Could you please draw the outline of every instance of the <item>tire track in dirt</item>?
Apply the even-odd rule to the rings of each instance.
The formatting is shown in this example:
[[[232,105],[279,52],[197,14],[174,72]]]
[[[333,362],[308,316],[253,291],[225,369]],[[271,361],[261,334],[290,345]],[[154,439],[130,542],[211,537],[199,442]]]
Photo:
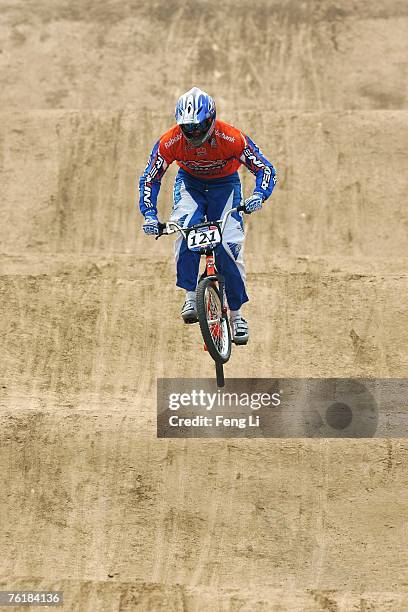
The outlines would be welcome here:
[[[244,3],[210,1],[185,5],[179,1],[154,2],[148,9],[140,0],[124,7],[117,1],[96,9],[92,2],[88,9],[63,3],[56,6],[48,0],[31,10],[22,1],[3,8],[2,16],[2,50],[0,64],[6,85],[0,93],[1,108],[150,108],[161,111],[170,107],[163,91],[169,92],[173,103],[178,91],[190,89],[193,79],[212,91],[216,98],[222,100],[226,110],[257,108],[261,96],[270,108],[308,110],[319,108],[334,109],[349,108],[407,108],[407,93],[405,88],[407,11],[404,1],[345,3],[340,6],[318,2],[263,2],[255,11]],[[277,40],[285,52],[281,62],[275,64]],[[30,71],[24,70],[27,58],[31,58]]]
[[[271,606],[301,611],[366,609],[401,610],[407,609],[407,443],[403,440],[156,440],[155,435],[156,376],[213,376],[213,365],[203,352],[198,329],[180,325],[181,292],[175,292],[171,241],[150,242],[142,235],[133,193],[154,139],[168,127],[177,93],[197,84],[212,91],[223,117],[248,132],[277,166],[280,182],[262,217],[248,219],[247,250],[251,342],[245,350],[236,349],[227,368],[227,376],[406,376],[407,316],[403,298],[407,288],[406,144],[408,129],[406,78],[407,10],[404,1],[345,3],[341,6],[319,2],[261,2],[256,13],[251,5],[229,1],[128,3],[36,2],[27,1],[2,8],[0,165],[3,205],[0,209],[0,328],[1,496],[2,541],[1,572],[3,588],[16,587],[63,588],[69,610],[127,611],[134,610],[270,610]],[[172,168],[164,181],[160,216],[166,218],[171,200]],[[249,191],[253,177],[244,176]]]
[[[347,257],[352,255],[397,258],[406,253],[408,219],[404,199],[408,187],[405,169],[405,144],[408,133],[408,116],[406,112],[369,113],[265,114],[261,118],[253,113],[239,113],[230,119],[248,132],[274,162],[278,170],[279,186],[262,218],[263,232],[259,232],[259,220],[249,218],[246,251],[250,253],[260,251],[276,255],[317,255]],[[43,115],[33,114],[22,123],[21,115],[7,115],[6,135],[14,130],[24,130],[10,166],[8,161],[2,169],[8,183],[7,199],[12,185],[28,184],[24,195],[0,212],[0,235],[4,252],[17,254],[22,252],[101,253],[105,256],[115,253],[133,253],[139,257],[171,256],[170,239],[151,244],[140,232],[140,216],[134,203],[136,179],[142,171],[156,130],[158,135],[169,122],[165,115],[154,118],[141,113],[71,113],[59,112],[51,115],[45,127]],[[34,138],[45,129],[50,136],[58,129],[60,138],[47,147],[42,143],[39,158],[33,163],[24,162],[24,137]],[[172,201],[171,184],[175,169],[171,168],[163,181],[160,209],[161,218],[168,217]],[[135,139],[136,126],[141,121],[150,126],[139,140]],[[246,194],[250,188],[252,178],[242,171]],[[12,240],[8,228],[17,223],[20,230]],[[376,180],[380,166],[383,176],[394,176],[393,181]],[[46,178],[43,185],[34,187],[42,173]],[[263,135],[269,130],[272,135],[268,143]],[[394,142],[391,149],[388,144],[388,138]]]

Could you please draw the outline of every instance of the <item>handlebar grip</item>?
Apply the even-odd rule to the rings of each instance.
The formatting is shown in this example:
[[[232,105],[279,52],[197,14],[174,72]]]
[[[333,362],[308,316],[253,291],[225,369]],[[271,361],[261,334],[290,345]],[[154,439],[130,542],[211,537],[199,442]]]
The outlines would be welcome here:
[[[158,226],[159,232],[155,239],[158,240],[159,238],[160,237],[165,234],[166,224],[164,223],[159,222]]]

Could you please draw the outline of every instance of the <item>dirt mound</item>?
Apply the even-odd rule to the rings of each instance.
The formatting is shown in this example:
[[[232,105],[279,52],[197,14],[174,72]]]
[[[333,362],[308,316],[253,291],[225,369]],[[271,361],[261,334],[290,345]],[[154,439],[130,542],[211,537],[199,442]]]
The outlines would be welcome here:
[[[63,589],[67,611],[195,610],[401,611],[407,609],[407,443],[403,440],[165,440],[156,438],[156,380],[158,376],[211,377],[214,367],[203,349],[197,326],[183,327],[179,318],[181,295],[175,290],[171,240],[151,241],[141,234],[135,187],[153,142],[172,122],[172,108],[177,95],[197,83],[215,95],[223,118],[247,131],[278,166],[278,188],[263,212],[248,219],[247,257],[251,338],[247,348],[236,348],[226,370],[227,377],[351,376],[404,377],[407,370],[408,324],[405,303],[408,282],[406,149],[408,120],[406,83],[408,10],[404,1],[282,2],[261,0],[256,7],[242,1],[151,2],[27,1],[2,6],[0,32],[0,185],[0,448],[1,588]],[[163,181],[161,217],[169,215],[173,167]],[[252,177],[243,173],[245,190],[250,191]]]
[[[344,257],[396,258],[408,255],[406,232],[408,221],[406,202],[408,183],[406,170],[406,144],[408,137],[408,111],[293,113],[265,113],[231,113],[225,118],[252,136],[278,168],[279,186],[259,222],[255,217],[248,220],[248,252],[262,257],[297,255]],[[136,202],[138,179],[144,168],[153,142],[171,123],[168,115],[143,112],[106,112],[38,111],[29,113],[4,113],[0,135],[0,166],[3,200],[0,216],[1,251],[8,253],[32,252],[109,254],[126,253],[153,260],[158,255],[168,257],[171,251],[170,240],[148,241],[140,231],[140,216]],[[171,167],[164,178],[160,201],[160,213],[163,219],[169,215],[172,201],[172,179],[176,168]],[[242,173],[246,194],[252,189],[253,176],[244,169]]]
[[[311,593],[326,591],[327,601],[338,602],[338,609],[347,610],[340,593],[378,593],[380,602],[392,584],[399,585],[405,548],[406,473],[407,447],[399,441],[251,440],[218,441],[174,441],[154,439],[153,427],[135,405],[111,402],[111,410],[103,412],[99,406],[61,407],[45,410],[14,410],[2,415],[2,489],[7,491],[7,505],[2,514],[3,583],[14,577],[28,586],[32,577],[39,577],[51,587],[62,581],[68,598],[80,597],[79,583],[83,581],[83,597],[86,604],[99,581],[101,590],[123,589],[137,593],[147,609],[165,609],[166,598],[179,611],[183,597],[203,610],[207,596],[227,601],[241,600],[245,610],[258,601],[264,610],[286,591],[286,604],[308,601],[311,610],[319,609]],[[391,500],[398,500],[398,513]]]
[[[149,108],[155,111],[171,109],[178,95],[195,84],[212,91],[223,111],[264,108],[301,110],[407,108],[408,101],[406,85],[408,12],[405,0],[355,2],[351,0],[340,2],[263,0],[255,6],[243,1],[196,0],[192,2],[162,0],[146,3],[139,0],[124,3],[119,0],[97,3],[91,0],[61,1],[43,0],[39,2],[14,2],[1,9],[1,26],[2,52],[0,56],[2,79],[7,86],[0,89],[1,108]]]

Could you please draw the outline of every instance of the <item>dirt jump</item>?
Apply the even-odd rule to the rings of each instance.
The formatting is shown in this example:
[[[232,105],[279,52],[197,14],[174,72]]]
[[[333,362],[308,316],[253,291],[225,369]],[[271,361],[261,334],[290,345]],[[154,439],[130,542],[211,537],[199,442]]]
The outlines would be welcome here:
[[[407,145],[408,141],[408,9],[406,1],[266,1],[118,1],[17,0],[0,6],[0,534],[0,590],[63,590],[65,610],[79,612],[187,611],[246,612],[277,611],[402,611],[408,609],[408,441],[402,438],[345,439],[163,440],[156,437],[156,378],[213,376],[213,363],[203,352],[198,326],[184,326],[179,316],[183,295],[176,287],[171,240],[152,241],[142,234],[136,186],[154,142],[174,121],[173,111],[177,96],[196,84],[216,98],[219,116],[251,135],[277,167],[279,183],[262,212],[247,219],[246,261],[249,302],[245,311],[252,331],[249,345],[235,349],[225,374],[232,377],[355,377],[404,378],[408,367],[408,207]],[[175,169],[171,166],[164,179],[158,207],[162,220],[170,213]],[[253,177],[242,169],[244,192],[250,194]]]

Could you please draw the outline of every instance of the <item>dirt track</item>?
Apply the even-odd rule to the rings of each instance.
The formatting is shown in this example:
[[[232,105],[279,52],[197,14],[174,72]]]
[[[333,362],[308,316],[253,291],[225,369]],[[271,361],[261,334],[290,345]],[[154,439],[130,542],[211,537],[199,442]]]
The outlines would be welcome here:
[[[408,321],[405,304],[408,286],[408,233],[406,151],[408,140],[407,44],[408,16],[405,2],[376,2],[261,2],[257,12],[247,3],[154,3],[18,2],[0,7],[0,186],[0,281],[1,555],[0,587],[62,588],[68,611],[192,610],[242,611],[281,610],[406,610],[408,606],[407,543],[407,444],[405,440],[300,440],[168,441],[155,439],[155,386],[157,376],[211,376],[213,367],[200,348],[199,331],[179,324],[180,293],[174,287],[171,240],[150,241],[142,235],[134,202],[136,181],[154,139],[169,125],[175,97],[193,84],[208,88],[219,100],[223,118],[249,132],[276,164],[280,179],[269,208],[248,220],[247,256],[251,342],[245,350],[236,350],[226,372],[231,376],[407,376]],[[161,214],[166,217],[174,172],[171,168],[163,184]],[[247,193],[253,179],[242,173]]]

